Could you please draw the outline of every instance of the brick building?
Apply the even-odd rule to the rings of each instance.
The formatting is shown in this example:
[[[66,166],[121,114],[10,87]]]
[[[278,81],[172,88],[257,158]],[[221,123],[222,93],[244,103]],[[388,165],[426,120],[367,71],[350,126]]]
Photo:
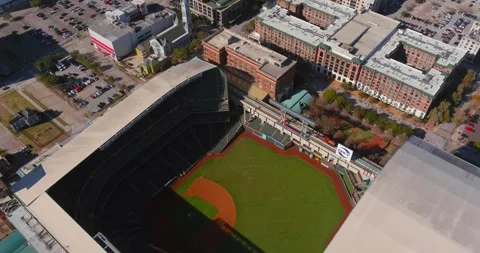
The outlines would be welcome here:
[[[226,71],[229,83],[233,84],[245,92],[252,86],[261,90],[271,98],[277,100],[281,101],[289,95],[293,88],[293,81],[296,62],[280,54],[270,50],[244,38],[228,30],[223,29],[207,37],[203,42],[203,59],[221,66]]]
[[[265,10],[256,17],[255,33],[250,36],[262,44],[289,55],[294,59],[311,64],[312,69],[316,69],[317,56],[319,47],[325,47],[325,42],[351,19],[355,16],[355,11],[347,7],[325,0],[310,0],[308,5],[310,10],[315,10],[319,18],[315,20],[319,23],[321,19],[326,24],[327,20],[319,17],[323,15],[334,16],[335,20],[323,28],[306,21],[296,16],[302,16],[302,11],[296,11],[300,14],[290,15],[291,9],[293,9],[292,4],[286,7],[290,9],[283,8],[279,5],[274,6]],[[298,6],[294,8],[304,8]]]
[[[317,71],[338,81],[354,84],[358,77],[362,65],[371,57],[380,46],[394,34],[399,24],[397,21],[373,12],[366,12],[357,15],[336,32],[336,33],[325,41],[319,48],[316,63]]]
[[[225,25],[231,22],[240,16],[245,10],[247,6],[247,0],[190,0],[190,6],[192,13],[206,18],[212,22],[217,24],[221,26]]]
[[[352,9],[327,0],[278,0],[277,5],[270,6],[257,16],[255,30],[251,37],[266,46],[291,56],[297,60],[310,64],[313,70],[338,81],[348,83],[398,109],[421,118],[425,117],[435,99],[451,80],[451,74],[464,58],[466,51],[445,44],[411,30],[398,30],[399,22],[371,11],[358,14]],[[336,17],[333,21],[327,16]],[[316,10],[315,14],[310,10]]]
[[[356,83],[357,88],[378,99],[400,110],[421,118],[425,117],[432,104],[442,91],[452,80],[452,73],[464,58],[467,52],[436,40],[411,30],[398,30],[362,67],[359,77]]]

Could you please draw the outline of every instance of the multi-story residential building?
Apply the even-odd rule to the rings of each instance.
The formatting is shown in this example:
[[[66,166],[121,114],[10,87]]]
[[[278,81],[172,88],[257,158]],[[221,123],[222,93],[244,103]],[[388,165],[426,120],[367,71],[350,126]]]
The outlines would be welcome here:
[[[320,27],[323,29],[329,29],[328,27],[331,25],[336,26],[341,25],[353,17],[355,13],[353,9],[340,5],[328,0],[277,0],[277,5],[285,9],[289,10],[291,14],[299,18],[303,19],[312,24]]]
[[[219,65],[226,71],[229,82],[245,92],[248,92],[248,87],[253,86],[265,92],[270,98],[281,101],[289,95],[293,89],[293,81],[296,62],[278,53],[259,45],[228,30],[223,29],[207,37],[203,42],[204,53],[203,58],[208,61]]]
[[[354,10],[326,0],[322,1],[317,1],[317,3],[321,2],[321,4],[315,5],[319,10],[324,5],[324,12],[328,12],[330,16],[335,16],[336,19],[323,28],[303,20],[293,15],[288,14],[292,11],[277,5],[264,11],[256,17],[255,32],[251,37],[259,41],[260,43],[289,55],[294,58],[311,64],[312,69],[316,69],[316,61],[319,47],[323,47],[323,43],[351,19],[355,16]],[[293,9],[292,4],[288,8]],[[321,23],[317,19],[316,23]]]
[[[357,79],[361,67],[376,51],[380,46],[394,34],[400,22],[370,11],[355,16],[351,21],[347,23],[319,47],[316,63],[316,70],[338,81],[353,84]]]
[[[370,10],[376,12],[378,12],[387,2],[387,0],[332,0],[332,1],[357,10],[358,12],[362,12]]]
[[[468,35],[464,36],[461,40],[458,46],[458,48],[465,50],[468,52],[466,58],[464,58],[472,63],[479,52],[480,48],[480,24],[479,22],[475,22],[470,30]]]
[[[247,0],[191,0],[190,3],[191,10],[194,14],[205,17],[213,23],[215,23],[221,26],[227,25],[239,17],[245,10],[247,6]]]
[[[371,11],[358,14],[352,9],[327,0],[279,0],[277,5],[268,7],[257,16],[255,31],[251,36],[262,44],[290,55],[296,59],[310,64],[312,69],[340,82],[347,82],[366,92],[407,113],[423,118],[434,100],[451,79],[450,74],[463,59],[466,52],[412,31],[398,31],[399,22]],[[383,91],[390,90],[390,86],[395,86],[395,90],[390,92]],[[306,9],[317,10],[314,15]],[[331,15],[336,19],[327,19]]]
[[[414,115],[420,118],[424,118],[435,99],[452,80],[452,73],[465,57],[466,51],[441,42],[411,30],[398,30],[362,67],[358,80],[356,84],[357,88],[404,112]]]

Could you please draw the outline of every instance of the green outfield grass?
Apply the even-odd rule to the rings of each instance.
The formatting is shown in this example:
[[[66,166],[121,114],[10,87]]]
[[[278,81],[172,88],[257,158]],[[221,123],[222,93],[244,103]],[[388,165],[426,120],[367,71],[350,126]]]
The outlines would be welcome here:
[[[204,200],[200,198],[196,197],[189,197],[184,199],[186,200],[186,201],[196,208],[207,217],[210,219],[212,219],[216,216],[217,212],[217,211],[216,207],[213,206]]]
[[[279,156],[271,150],[249,139],[243,139],[236,143],[229,153],[222,159],[209,161],[181,186],[177,189],[177,193],[182,194],[195,179],[202,175],[207,179],[219,183],[231,194],[237,209],[237,216],[236,229],[265,252],[323,252],[329,240],[339,225],[345,214],[337,194],[329,177],[318,171],[299,159],[294,157],[285,158]],[[201,211],[203,207],[195,202],[191,203]]]

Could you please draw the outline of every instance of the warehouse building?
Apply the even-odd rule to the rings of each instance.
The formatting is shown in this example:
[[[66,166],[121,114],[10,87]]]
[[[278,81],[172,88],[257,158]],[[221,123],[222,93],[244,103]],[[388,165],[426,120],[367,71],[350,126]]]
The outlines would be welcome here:
[[[447,253],[461,253],[480,252],[480,215],[480,169],[413,136],[395,154],[383,169],[381,174],[365,194],[350,214],[326,249],[327,253],[347,252],[394,253],[417,253],[424,252]]]

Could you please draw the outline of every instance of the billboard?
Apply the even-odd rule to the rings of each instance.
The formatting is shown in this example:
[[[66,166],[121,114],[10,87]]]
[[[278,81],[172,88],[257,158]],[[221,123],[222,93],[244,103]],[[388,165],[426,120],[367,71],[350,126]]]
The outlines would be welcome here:
[[[341,144],[337,144],[336,153],[340,158],[345,160],[350,161],[352,157],[353,153],[354,152],[350,149],[346,147]]]

